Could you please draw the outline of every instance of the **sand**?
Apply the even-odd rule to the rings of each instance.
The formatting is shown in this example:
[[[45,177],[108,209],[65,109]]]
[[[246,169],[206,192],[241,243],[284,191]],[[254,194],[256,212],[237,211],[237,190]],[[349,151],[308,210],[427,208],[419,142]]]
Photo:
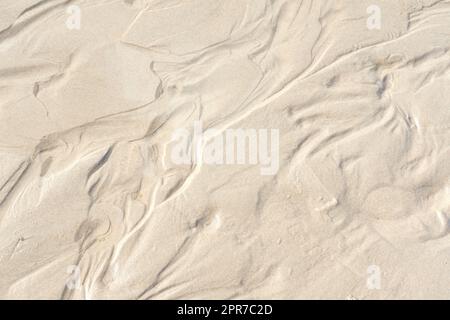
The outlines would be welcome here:
[[[96,0],[2,0],[0,10],[0,299],[450,299],[450,0]]]

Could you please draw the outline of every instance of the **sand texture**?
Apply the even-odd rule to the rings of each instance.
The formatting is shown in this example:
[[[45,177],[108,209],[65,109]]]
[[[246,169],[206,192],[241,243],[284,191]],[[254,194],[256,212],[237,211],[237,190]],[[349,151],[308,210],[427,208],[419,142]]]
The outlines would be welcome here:
[[[450,0],[0,0],[0,299],[450,299]]]

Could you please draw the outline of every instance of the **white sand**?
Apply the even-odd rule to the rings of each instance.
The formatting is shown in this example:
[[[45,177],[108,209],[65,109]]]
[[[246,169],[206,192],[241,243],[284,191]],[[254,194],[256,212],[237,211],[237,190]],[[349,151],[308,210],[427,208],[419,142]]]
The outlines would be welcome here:
[[[0,299],[106,299],[253,298],[272,299],[408,299],[450,299],[450,0],[95,0],[75,1],[1,0],[0,11]],[[274,174],[262,174],[261,157],[258,163],[197,161],[182,163],[173,160],[174,134],[184,128],[193,135],[196,122],[212,135],[197,146],[199,151],[230,130],[279,134],[279,146],[268,159],[279,160]],[[261,144],[245,153],[262,152]]]

